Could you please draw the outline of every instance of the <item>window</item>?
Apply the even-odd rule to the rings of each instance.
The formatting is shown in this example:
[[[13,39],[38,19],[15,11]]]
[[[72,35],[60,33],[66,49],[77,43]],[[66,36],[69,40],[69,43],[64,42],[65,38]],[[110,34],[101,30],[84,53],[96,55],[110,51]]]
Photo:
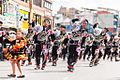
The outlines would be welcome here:
[[[41,1],[43,0],[33,0],[33,4],[37,6],[41,7],[42,2]]]
[[[43,6],[46,8],[51,9],[52,3],[51,3],[47,1],[45,1]]]

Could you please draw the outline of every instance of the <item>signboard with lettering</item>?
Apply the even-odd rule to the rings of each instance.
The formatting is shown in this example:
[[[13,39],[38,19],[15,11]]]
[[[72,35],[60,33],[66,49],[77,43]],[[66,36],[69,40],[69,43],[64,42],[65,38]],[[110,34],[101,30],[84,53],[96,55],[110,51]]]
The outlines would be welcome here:
[[[9,28],[10,27],[16,27],[16,22],[11,20],[11,18],[9,17],[5,17],[7,16],[0,15],[0,19],[3,23],[3,27]]]

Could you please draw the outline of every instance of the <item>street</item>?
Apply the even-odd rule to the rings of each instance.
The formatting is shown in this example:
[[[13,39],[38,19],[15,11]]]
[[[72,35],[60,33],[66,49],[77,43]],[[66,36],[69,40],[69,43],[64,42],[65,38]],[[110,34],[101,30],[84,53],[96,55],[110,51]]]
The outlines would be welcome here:
[[[120,66],[120,62],[102,61],[99,62],[101,63],[97,66],[91,67],[87,66],[89,65],[89,62],[87,61],[78,61],[78,62],[75,66],[75,71],[73,72],[67,72],[67,66],[66,61],[62,61],[61,58],[58,62],[57,66],[55,67],[50,65],[53,63],[47,63],[47,65],[45,69],[45,70],[41,71],[43,70],[34,70],[35,64],[36,63],[32,63],[34,64],[30,66],[23,66],[23,70],[25,75],[25,78],[20,79],[16,78],[10,78],[6,76],[9,74],[10,74],[11,68],[10,62],[9,61],[1,62],[0,63],[0,80],[120,80],[120,72],[119,74],[120,68],[119,70]],[[16,75],[20,75],[19,74],[18,70]],[[32,61],[34,62],[34,60]]]

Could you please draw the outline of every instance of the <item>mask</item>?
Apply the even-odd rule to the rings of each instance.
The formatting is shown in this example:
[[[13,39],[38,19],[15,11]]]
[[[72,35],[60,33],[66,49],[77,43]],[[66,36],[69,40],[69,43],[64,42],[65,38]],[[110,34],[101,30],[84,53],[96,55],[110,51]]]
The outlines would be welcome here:
[[[8,35],[9,33],[8,37],[10,41],[12,41],[16,39],[16,32],[14,31],[9,31]]]

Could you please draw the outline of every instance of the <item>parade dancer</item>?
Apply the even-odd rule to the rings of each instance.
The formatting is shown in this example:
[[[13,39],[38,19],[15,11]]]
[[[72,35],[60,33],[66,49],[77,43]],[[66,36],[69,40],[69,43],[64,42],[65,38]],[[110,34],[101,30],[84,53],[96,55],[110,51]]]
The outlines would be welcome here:
[[[54,43],[55,39],[56,39],[56,35],[55,34],[53,30],[52,32],[51,28],[49,31],[48,29],[48,34],[47,45],[47,49],[50,51],[51,48],[53,43]],[[48,52],[49,63],[50,61],[51,63],[51,52]]]
[[[44,70],[45,67],[48,59],[49,54],[48,56],[48,54],[49,52],[47,48],[47,47],[46,43],[44,46],[43,44],[43,48],[41,54],[42,52],[42,65],[41,70]]]
[[[115,61],[120,61],[117,59],[118,55],[118,45],[119,43],[117,38],[115,38],[113,42],[112,51],[111,62],[114,56],[115,57]]]
[[[28,55],[28,65],[32,65],[32,60],[31,62],[32,56],[32,52],[33,46],[29,44],[28,43],[26,52]]]
[[[66,35],[68,36],[63,40],[62,45],[62,54],[61,54],[63,58],[63,60],[65,60],[67,52],[68,45],[69,39],[72,37],[70,35]]]
[[[68,54],[68,58],[67,62],[68,66],[68,71],[73,72],[75,63],[77,62],[78,54],[77,50],[77,46],[74,41],[75,40],[70,40],[69,46],[67,47],[69,47],[68,51],[69,53]]]
[[[40,34],[36,33],[33,38],[34,40],[34,42],[36,46],[35,49],[36,47],[35,52],[35,56],[36,60],[35,58],[36,62],[36,68],[34,69],[40,69],[40,60],[42,48],[43,44],[41,40],[40,42],[37,38],[39,35]]]
[[[26,65],[32,65],[31,59],[32,57],[31,58],[32,54],[32,50],[30,49],[32,49],[32,45],[28,44],[27,45],[24,52],[25,52],[25,53],[28,57],[28,64]],[[26,60],[23,60],[21,66],[23,66],[25,64]]]
[[[35,46],[35,56],[36,60],[35,58],[36,64],[36,69],[35,67],[36,71],[38,69],[40,69],[40,63],[41,53],[44,43],[45,42],[46,42],[47,37],[47,33],[44,28],[46,28],[39,25],[38,26],[36,25],[34,29],[35,31],[35,36],[34,34],[33,39]]]
[[[98,65],[100,60],[104,53],[104,49],[105,45],[103,40],[102,40],[98,42],[98,49],[96,49],[96,56],[95,60],[94,65]]]
[[[89,62],[89,59],[92,54],[92,53],[91,49],[94,38],[92,34],[91,33],[87,39],[87,43],[86,46],[88,46],[88,51],[89,53],[87,59]]]
[[[17,30],[17,35],[16,35],[16,31],[9,31],[8,35],[8,39],[5,39],[4,42],[4,47],[5,45],[4,51],[6,54],[5,53],[6,58],[10,60],[11,61],[12,69],[12,74],[8,75],[10,77],[16,77],[16,73],[15,68],[16,70],[15,64],[17,64],[18,69],[20,73],[20,76],[17,76],[17,78],[23,78],[26,76],[24,75],[23,75],[20,64],[20,60],[24,60],[27,59],[26,54],[25,56],[24,51],[26,44],[26,40],[23,39],[23,36],[20,30],[18,32]]]
[[[4,61],[5,57],[4,58],[3,47],[3,39],[5,36],[6,35],[4,30],[3,29],[2,30],[3,26],[2,27],[3,23],[4,22],[0,21],[0,60],[3,61]]]
[[[105,42],[105,47],[103,56],[103,60],[105,60],[107,54],[108,57],[107,58],[107,61],[110,57],[111,53],[111,49],[112,47],[110,42],[109,40],[106,44]]]
[[[58,41],[55,41],[53,46],[52,49],[52,54],[51,52],[52,60],[52,66],[56,66],[57,65],[58,55],[59,43]]]
[[[85,51],[85,44],[86,44],[87,32],[85,30],[82,31],[81,48],[82,48],[81,55],[80,56],[79,59],[81,59],[83,57],[83,60],[85,60],[85,57],[86,57],[86,53],[84,52]],[[84,57],[83,56],[84,56]]]
[[[92,50],[92,57],[89,65],[91,68],[94,64],[96,57],[96,56],[99,52],[98,45],[97,46],[97,42],[98,41],[94,40],[91,48]]]

